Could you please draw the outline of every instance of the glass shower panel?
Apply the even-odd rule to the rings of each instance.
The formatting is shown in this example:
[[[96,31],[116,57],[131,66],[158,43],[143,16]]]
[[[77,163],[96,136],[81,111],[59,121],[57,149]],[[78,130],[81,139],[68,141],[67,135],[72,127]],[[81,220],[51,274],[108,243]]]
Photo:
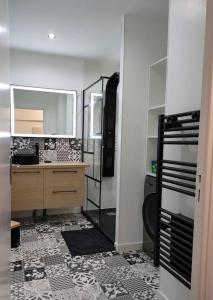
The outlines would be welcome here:
[[[94,177],[95,179],[99,179],[99,181],[101,177],[100,170],[101,165],[100,161],[101,147],[102,147],[101,140],[97,139],[94,142]]]
[[[88,199],[92,201],[89,202],[91,202],[95,205],[99,207],[100,205],[100,183],[97,182],[93,180],[89,179],[88,180],[87,190],[88,194]]]
[[[115,240],[115,231],[116,211],[116,173],[114,177],[102,177],[101,200],[101,204],[99,220],[99,226],[101,230],[110,240],[114,242]],[[105,95],[106,87],[108,80],[104,80],[103,85],[103,86],[104,93]],[[100,172],[100,168],[98,169],[99,168],[95,169],[95,174],[99,172]]]
[[[101,202],[101,180],[100,161],[102,149],[102,128],[103,106],[103,96],[102,88],[103,84],[101,79],[98,82],[84,91],[84,130],[83,137],[84,141],[83,158],[84,162],[90,164],[86,171],[86,208],[85,212],[88,217],[95,223],[99,226],[100,200]],[[97,168],[100,170],[97,173]]]
[[[94,205],[90,202],[88,200],[87,204],[86,211],[88,217],[91,218],[96,225],[99,226],[99,209]]]
[[[102,77],[102,78],[84,91],[84,125],[83,140],[84,138],[83,161],[89,164],[89,166],[86,171],[86,206],[84,212],[101,230],[113,243],[115,239],[115,208],[116,188],[115,184],[116,182],[115,177],[109,177],[107,178],[102,176],[103,150],[102,144],[103,132],[103,128],[104,106],[106,85],[109,79]]]

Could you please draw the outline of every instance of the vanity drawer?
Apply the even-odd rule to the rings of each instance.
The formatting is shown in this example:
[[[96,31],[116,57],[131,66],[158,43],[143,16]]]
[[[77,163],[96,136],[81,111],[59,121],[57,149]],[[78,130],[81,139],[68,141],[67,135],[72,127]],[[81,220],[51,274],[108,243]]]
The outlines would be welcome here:
[[[34,209],[43,209],[43,170],[37,169],[31,169],[29,170],[12,170],[12,178],[11,197],[12,201],[11,202],[11,207],[12,211],[18,211]]]
[[[84,205],[84,190],[81,186],[77,187],[70,184],[70,186],[63,187],[58,185],[56,185],[53,187],[46,187],[45,191],[44,200],[44,207],[47,208],[57,208],[80,207]]]
[[[84,168],[73,168],[65,169],[59,168],[57,169],[51,169],[45,170],[44,176],[45,186],[48,187],[53,187],[57,186],[57,188],[62,187],[70,187],[79,188],[83,186],[84,186]]]

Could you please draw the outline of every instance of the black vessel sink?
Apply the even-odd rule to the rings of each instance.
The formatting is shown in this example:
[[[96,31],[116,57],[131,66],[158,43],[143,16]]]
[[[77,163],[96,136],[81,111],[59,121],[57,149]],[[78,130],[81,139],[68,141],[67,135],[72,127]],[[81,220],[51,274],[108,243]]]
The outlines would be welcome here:
[[[12,162],[13,164],[28,165],[32,165],[39,164],[39,156],[35,154],[15,154],[12,158]]]
[[[28,165],[32,165],[39,164],[39,144],[37,143],[35,143],[34,148],[35,146],[35,151],[33,152],[19,153],[15,153],[12,157],[12,164]]]

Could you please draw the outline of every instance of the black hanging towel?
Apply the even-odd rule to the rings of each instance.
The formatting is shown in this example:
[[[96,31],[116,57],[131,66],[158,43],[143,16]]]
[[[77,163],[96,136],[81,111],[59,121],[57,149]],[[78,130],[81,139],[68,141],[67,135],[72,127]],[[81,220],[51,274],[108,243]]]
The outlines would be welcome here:
[[[107,83],[106,87],[105,102],[104,112],[103,129],[103,177],[113,177],[114,175],[114,170],[115,148],[115,139],[116,117],[116,107],[117,89],[119,82],[119,73],[114,73],[110,78]]]

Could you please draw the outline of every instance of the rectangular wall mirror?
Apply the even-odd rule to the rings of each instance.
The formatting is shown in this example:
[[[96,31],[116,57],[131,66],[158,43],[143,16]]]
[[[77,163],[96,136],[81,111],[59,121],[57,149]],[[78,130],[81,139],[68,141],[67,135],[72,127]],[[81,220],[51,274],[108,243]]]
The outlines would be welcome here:
[[[69,137],[71,138],[76,137],[76,101],[77,95],[76,91],[70,91],[38,88],[19,86],[11,86],[11,132],[12,136],[32,136],[49,137],[53,136],[58,137]]]

